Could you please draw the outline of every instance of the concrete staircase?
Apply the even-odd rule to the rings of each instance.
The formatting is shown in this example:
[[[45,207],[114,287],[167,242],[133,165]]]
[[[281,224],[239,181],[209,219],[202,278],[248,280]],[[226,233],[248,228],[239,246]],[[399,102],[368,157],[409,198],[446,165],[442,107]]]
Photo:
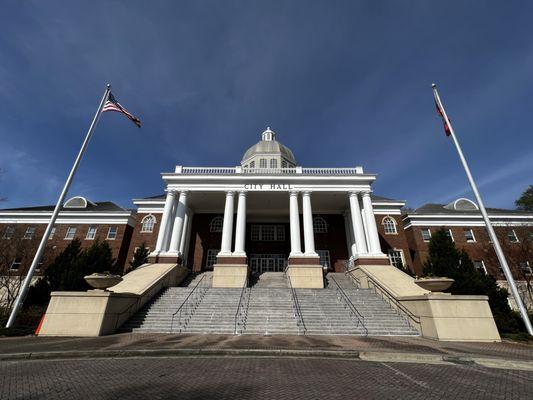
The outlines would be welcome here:
[[[356,288],[350,279],[341,273],[328,275],[328,286],[324,289],[296,289],[295,292],[298,299],[306,330],[298,327],[290,289],[283,273],[268,273],[251,288],[246,288],[241,306],[242,316],[238,331],[245,334],[290,334],[329,335],[418,335],[416,331],[408,325],[407,321],[371,290]],[[172,327],[172,332],[235,334],[235,317],[241,296],[241,289],[224,289],[211,287],[212,272],[194,276],[187,287],[178,287],[168,288],[148,304],[123,325],[120,331],[147,332],[170,332]],[[194,307],[189,307],[189,318],[183,318],[181,324],[176,314],[172,324],[172,316],[199,281],[195,296]],[[362,324],[351,312],[336,285],[342,286],[344,292],[361,315]]]

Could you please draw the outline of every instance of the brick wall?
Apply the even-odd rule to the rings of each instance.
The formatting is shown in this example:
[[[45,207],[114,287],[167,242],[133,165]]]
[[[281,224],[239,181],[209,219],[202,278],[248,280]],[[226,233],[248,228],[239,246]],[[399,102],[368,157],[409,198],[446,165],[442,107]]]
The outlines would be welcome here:
[[[397,249],[402,250],[404,258],[405,264],[404,266],[414,271],[413,262],[411,257],[409,245],[402,219],[400,215],[375,215],[378,231],[380,238],[380,243],[382,251],[387,254],[390,249]],[[397,234],[386,234],[384,230],[383,219],[386,217],[391,217],[396,223]]]
[[[76,232],[75,237],[80,240],[82,248],[88,248],[96,239],[107,242],[111,249],[113,257],[116,261],[118,266],[122,267],[126,260],[127,251],[133,229],[131,226],[124,224],[120,225],[98,224],[60,224],[55,226],[55,232],[53,238],[49,239],[45,252],[42,271],[52,261],[54,257],[67,247],[71,240],[64,240],[68,227],[76,227]],[[31,246],[37,248],[46,228],[46,224],[2,224],[0,226],[0,241],[17,240],[27,240],[31,242]],[[2,239],[7,226],[11,226],[15,227],[16,233],[12,239]],[[32,239],[20,239],[28,227],[36,227],[35,233]],[[90,226],[97,226],[97,231],[94,241],[85,239]],[[117,226],[117,237],[113,240],[107,240],[108,229]],[[25,267],[32,260],[23,260],[23,266]]]
[[[499,268],[499,264],[491,244],[485,227],[473,226],[447,226],[437,227],[411,226],[406,231],[410,249],[413,259],[413,265],[417,274],[422,274],[423,270],[423,264],[428,256],[428,242],[424,242],[421,232],[424,229],[429,228],[432,234],[441,228],[447,229],[451,230],[455,245],[459,250],[463,249],[473,261],[483,261],[488,273],[498,279],[505,279]],[[521,251],[520,244],[515,244],[508,242],[507,233],[512,228],[508,227],[494,227],[503,250],[515,278],[520,279],[520,274],[518,271],[518,261],[527,261],[527,254]],[[533,234],[533,227],[516,229],[520,240],[527,240],[526,235]],[[467,242],[464,233],[464,229],[472,229],[476,241],[472,243]]]

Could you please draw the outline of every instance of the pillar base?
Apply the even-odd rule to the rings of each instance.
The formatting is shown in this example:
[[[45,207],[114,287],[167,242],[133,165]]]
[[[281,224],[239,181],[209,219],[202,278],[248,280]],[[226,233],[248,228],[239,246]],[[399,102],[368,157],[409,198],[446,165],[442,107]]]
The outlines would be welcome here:
[[[249,272],[247,264],[214,264],[213,273],[212,288],[242,288],[248,280],[248,276]]]
[[[182,260],[183,262],[181,255],[177,254],[165,253],[161,253],[157,254],[151,253],[148,257],[148,262],[151,263],[170,263],[175,264],[182,265]]]
[[[355,266],[364,265],[390,265],[390,261],[387,255],[383,254],[374,255],[370,254],[363,254],[354,258],[354,264]]]
[[[308,265],[289,264],[287,271],[287,278],[290,279],[293,288],[315,288],[320,289],[324,288],[324,282],[323,271],[322,266],[318,265]]]
[[[303,254],[299,254],[301,255],[289,256],[288,260],[288,264],[289,266],[294,265],[310,265],[314,266],[316,265],[320,265],[320,259],[318,255],[308,256],[307,256]]]

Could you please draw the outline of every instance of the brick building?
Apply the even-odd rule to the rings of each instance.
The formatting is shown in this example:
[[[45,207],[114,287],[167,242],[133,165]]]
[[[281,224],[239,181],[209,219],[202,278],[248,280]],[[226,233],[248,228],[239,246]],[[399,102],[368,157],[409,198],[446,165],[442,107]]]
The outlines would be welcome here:
[[[127,266],[136,248],[143,243],[150,249],[152,262],[181,262],[194,271],[210,270],[217,266],[239,267],[256,274],[267,271],[283,271],[292,265],[312,267],[321,272],[323,266],[332,271],[343,271],[347,262],[371,264],[391,263],[421,274],[431,233],[442,227],[447,230],[457,246],[466,250],[479,268],[499,279],[503,278],[476,205],[467,199],[460,199],[447,205],[429,204],[402,214],[405,202],[374,195],[371,188],[377,176],[365,172],[362,167],[346,168],[306,168],[299,166],[293,153],[276,139],[276,134],[268,128],[262,133],[261,140],[245,152],[238,167],[192,167],[176,166],[173,172],[162,174],[166,194],[132,200],[136,208],[135,214],[110,202],[93,203],[81,197],[75,197],[66,202],[57,222],[49,248],[61,251],[73,237],[78,237],[86,247],[96,238],[108,241],[119,266]],[[531,249],[525,245],[531,242],[533,214],[509,210],[488,209],[516,278],[523,281],[531,275]],[[22,237],[37,243],[54,208],[47,206],[0,210],[0,240],[7,240],[17,232]],[[23,260],[13,259],[13,268],[18,268]]]
[[[95,240],[106,241],[109,245],[118,266],[125,266],[134,225],[134,216],[132,211],[123,208],[110,201],[100,202],[93,202],[83,197],[76,196],[66,201],[49,238],[42,262],[43,268],[75,238],[80,240],[83,248],[89,247]],[[54,209],[54,205],[46,206],[28,207],[0,210],[0,251],[7,253],[6,249],[10,248],[21,249],[12,254],[12,260],[8,260],[12,271],[21,270],[28,268]]]

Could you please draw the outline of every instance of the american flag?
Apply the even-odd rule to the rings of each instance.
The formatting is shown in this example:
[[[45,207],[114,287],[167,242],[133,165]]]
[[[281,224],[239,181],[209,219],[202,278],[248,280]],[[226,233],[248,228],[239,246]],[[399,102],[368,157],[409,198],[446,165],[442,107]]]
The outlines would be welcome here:
[[[119,103],[118,102],[112,94],[113,93],[109,93],[108,99],[104,105],[102,112],[111,111],[119,112],[123,114],[140,128],[141,127],[141,123],[140,119],[134,116],[129,112]]]

